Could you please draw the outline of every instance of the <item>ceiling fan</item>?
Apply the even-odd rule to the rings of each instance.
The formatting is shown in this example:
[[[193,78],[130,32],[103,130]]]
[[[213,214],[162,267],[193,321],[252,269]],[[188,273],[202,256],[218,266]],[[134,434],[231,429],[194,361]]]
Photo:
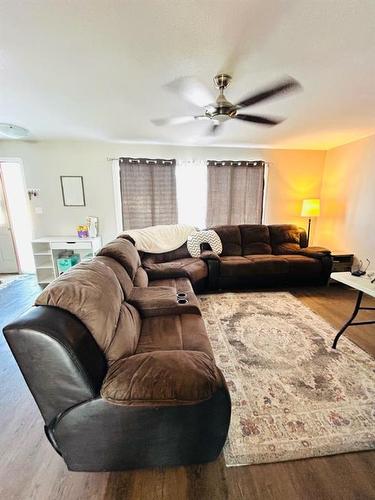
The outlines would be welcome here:
[[[215,133],[222,123],[228,120],[237,119],[262,125],[273,126],[283,121],[283,118],[278,118],[256,115],[239,113],[239,110],[274,97],[278,95],[282,95],[302,88],[300,84],[292,77],[288,77],[273,85],[255,93],[247,96],[236,104],[229,102],[224,95],[224,91],[230,83],[232,78],[230,75],[222,73],[214,76],[214,83],[219,92],[217,99],[213,102],[213,98],[209,90],[200,82],[192,77],[182,77],[164,86],[172,92],[176,93],[189,102],[204,108],[204,113],[197,115],[155,119],[151,120],[154,124],[159,126],[166,125],[174,125],[186,123],[198,120],[211,120],[212,125],[209,133]]]

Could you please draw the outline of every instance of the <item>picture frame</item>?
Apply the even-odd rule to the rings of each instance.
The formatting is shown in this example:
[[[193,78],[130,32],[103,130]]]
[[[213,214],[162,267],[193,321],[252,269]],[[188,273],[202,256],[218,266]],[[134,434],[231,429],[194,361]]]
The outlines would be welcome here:
[[[60,176],[60,183],[61,185],[63,202],[64,206],[75,207],[82,206],[86,206],[83,178],[82,176]]]

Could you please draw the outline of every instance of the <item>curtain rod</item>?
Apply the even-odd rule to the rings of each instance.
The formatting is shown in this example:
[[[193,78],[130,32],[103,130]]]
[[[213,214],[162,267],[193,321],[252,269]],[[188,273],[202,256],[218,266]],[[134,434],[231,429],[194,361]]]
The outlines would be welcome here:
[[[120,158],[125,158],[127,157],[107,157],[107,161],[119,161],[122,159]],[[141,159],[135,158],[130,158],[130,162],[138,163],[142,160]],[[146,159],[146,162],[153,163],[157,163],[158,161],[158,159]],[[172,162],[176,160],[170,159],[172,160],[160,160],[164,163],[174,163]]]
[[[107,161],[120,161],[120,158],[122,157],[115,157],[107,156]],[[257,160],[242,160],[242,163],[257,163]],[[263,162],[265,166],[267,166],[268,167],[272,162],[262,160],[258,160],[258,162]],[[231,161],[225,160],[220,161],[220,160],[216,162],[219,163],[231,163]],[[208,163],[211,161],[216,161],[214,160],[203,160],[201,161],[205,161]],[[240,161],[233,160],[234,163],[239,163]],[[166,160],[169,161],[171,160]]]
[[[237,163],[241,162],[244,163],[253,163],[262,162],[266,165],[270,165],[268,164],[270,163],[262,160],[255,161],[249,160],[237,160],[239,161],[233,160],[234,161],[228,160],[217,161],[213,160],[199,160],[202,161],[212,162],[221,163],[232,163],[230,162]],[[120,159],[120,157],[107,157],[106,160],[109,161],[119,161]],[[166,160],[169,161],[171,160]]]

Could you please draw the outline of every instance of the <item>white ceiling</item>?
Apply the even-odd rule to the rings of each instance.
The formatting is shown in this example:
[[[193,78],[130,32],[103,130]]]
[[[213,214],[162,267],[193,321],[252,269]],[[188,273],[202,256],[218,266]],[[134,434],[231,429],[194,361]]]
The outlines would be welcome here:
[[[256,146],[325,149],[375,133],[375,0],[73,0],[0,0],[0,122],[9,122],[29,128],[34,140],[62,138],[181,144]],[[225,124],[220,135],[212,140],[204,136],[208,124],[203,122],[160,128],[149,122],[151,118],[177,115],[196,114],[198,109],[165,90],[163,85],[179,77],[194,75],[207,85],[212,86],[212,77],[220,70],[230,72],[234,78],[226,96],[233,101],[286,75],[291,75],[302,83],[305,91],[248,108],[247,112],[288,117],[285,122],[273,128],[233,121]]]

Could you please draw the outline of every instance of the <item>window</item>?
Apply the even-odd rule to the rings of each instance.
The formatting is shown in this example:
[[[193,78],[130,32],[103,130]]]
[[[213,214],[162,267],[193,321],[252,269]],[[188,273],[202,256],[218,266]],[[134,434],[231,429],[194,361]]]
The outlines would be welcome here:
[[[161,224],[190,224],[200,228],[221,224],[262,223],[263,201],[265,178],[265,163],[261,161],[217,161],[195,160],[172,160],[137,158],[120,158],[114,167],[116,215],[119,230],[140,228]]]
[[[177,162],[176,170],[177,192],[178,214],[178,223],[185,224],[193,225],[201,229],[205,227],[206,206],[207,198],[207,165],[205,160],[181,160]]]
[[[265,163],[261,161],[208,161],[207,217],[206,222],[207,226],[231,224],[258,224],[262,223]]]
[[[123,229],[132,229],[161,224],[177,224],[177,202],[176,193],[175,160],[119,158],[120,174],[121,204],[123,224]]]

